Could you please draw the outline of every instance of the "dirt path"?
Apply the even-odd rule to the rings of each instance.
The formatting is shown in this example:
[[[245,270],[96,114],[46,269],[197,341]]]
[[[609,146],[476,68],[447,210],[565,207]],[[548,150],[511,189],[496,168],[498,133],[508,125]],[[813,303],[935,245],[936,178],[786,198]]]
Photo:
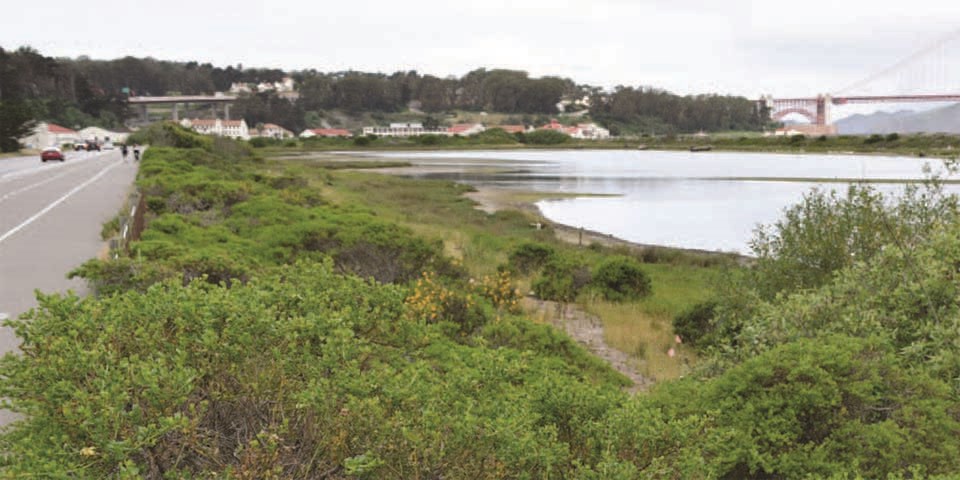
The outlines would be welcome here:
[[[614,369],[631,379],[635,384],[627,389],[633,393],[645,390],[651,386],[654,382],[638,372],[629,356],[621,351],[609,346],[604,339],[604,331],[602,321],[597,317],[586,312],[573,303],[562,306],[556,302],[540,300],[529,296],[524,301],[524,306],[536,316],[543,319],[564,331],[593,354],[607,362]]]

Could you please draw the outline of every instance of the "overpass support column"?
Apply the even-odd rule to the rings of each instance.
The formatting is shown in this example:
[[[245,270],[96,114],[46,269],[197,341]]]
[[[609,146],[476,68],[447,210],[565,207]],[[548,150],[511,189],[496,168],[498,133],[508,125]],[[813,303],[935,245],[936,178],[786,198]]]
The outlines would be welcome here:
[[[178,104],[174,102],[172,109],[172,117],[173,121],[178,122],[179,122],[178,108]]]
[[[146,123],[149,120],[148,115],[147,104],[141,104],[141,109],[140,107],[141,112],[141,116],[142,120]]]
[[[224,103],[224,119],[226,120],[230,120],[230,104],[228,103]]]

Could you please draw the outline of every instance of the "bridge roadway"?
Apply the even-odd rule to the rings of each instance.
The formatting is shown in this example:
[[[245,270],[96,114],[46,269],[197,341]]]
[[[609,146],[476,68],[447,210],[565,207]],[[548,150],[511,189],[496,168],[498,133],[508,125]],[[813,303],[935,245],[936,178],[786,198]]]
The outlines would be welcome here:
[[[133,184],[138,166],[131,158],[125,162],[117,150],[99,152],[67,152],[66,161],[41,163],[39,156],[0,159],[0,316],[15,317],[36,306],[34,289],[47,293],[73,291],[83,296],[89,293],[85,283],[80,279],[68,280],[65,274],[85,261],[105,251],[105,244],[100,237],[101,225],[120,211]],[[2,327],[0,331],[0,354],[17,350],[19,340],[10,328]],[[5,425],[15,418],[10,411],[0,411],[0,425]]]

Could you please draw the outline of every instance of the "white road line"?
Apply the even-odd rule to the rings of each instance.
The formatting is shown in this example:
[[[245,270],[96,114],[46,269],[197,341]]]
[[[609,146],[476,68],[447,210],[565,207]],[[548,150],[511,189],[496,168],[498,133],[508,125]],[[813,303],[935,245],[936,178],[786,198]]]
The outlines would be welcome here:
[[[48,178],[39,182],[29,185],[5,194],[2,196],[0,196],[0,203],[13,196],[43,185],[73,172],[67,171],[54,176]]]
[[[12,229],[0,236],[0,243],[1,243],[19,231],[47,213],[73,195],[102,177],[110,170],[122,163],[122,161],[118,161],[109,165],[92,177],[81,184],[78,185],[43,209]]]

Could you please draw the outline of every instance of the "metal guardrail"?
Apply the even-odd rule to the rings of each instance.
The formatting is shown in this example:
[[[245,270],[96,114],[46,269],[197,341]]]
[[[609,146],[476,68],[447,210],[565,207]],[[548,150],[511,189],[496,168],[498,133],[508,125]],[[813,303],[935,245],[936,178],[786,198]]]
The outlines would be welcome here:
[[[119,232],[118,236],[110,240],[110,249],[112,257],[116,259],[120,256],[121,251],[126,254],[129,250],[129,244],[133,241],[139,240],[142,233],[145,227],[145,213],[146,209],[145,196],[138,191],[134,191],[128,199],[128,205],[131,205],[129,211],[124,211],[119,217]]]

